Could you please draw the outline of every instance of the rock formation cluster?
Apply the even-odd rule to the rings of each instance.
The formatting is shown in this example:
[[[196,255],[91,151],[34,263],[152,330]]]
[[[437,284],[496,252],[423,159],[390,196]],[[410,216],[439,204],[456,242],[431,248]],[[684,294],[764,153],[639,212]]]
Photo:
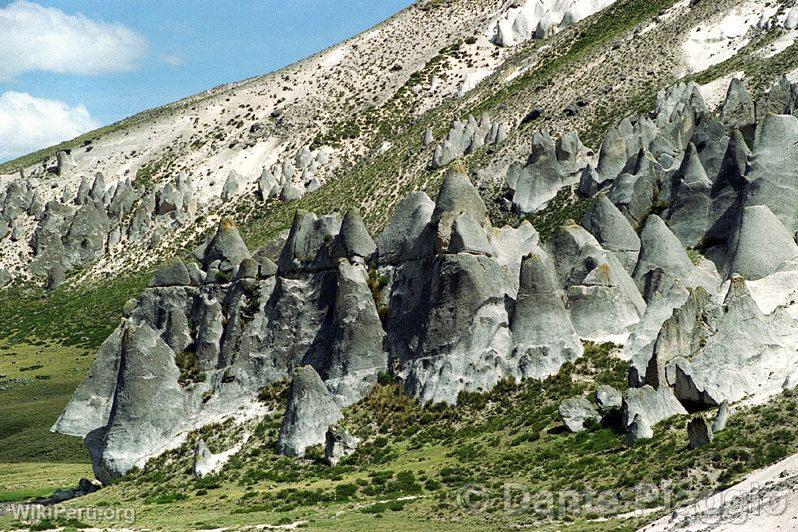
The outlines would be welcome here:
[[[399,379],[407,393],[425,403],[456,403],[461,392],[486,392],[504,378],[544,379],[583,355],[582,340],[624,345],[619,355],[629,361],[629,390],[600,387],[592,401],[575,397],[559,410],[571,431],[618,413],[630,443],[653,436],[657,423],[690,410],[720,407],[714,431],[723,430],[730,402],[767,397],[798,384],[798,325],[794,294],[798,292],[797,212],[798,120],[793,114],[795,89],[784,80],[752,107],[743,85],[733,82],[719,116],[708,111],[695,85],[679,85],[660,94],[655,115],[625,119],[604,139],[594,167],[582,163],[592,156],[573,134],[554,142],[546,133],[535,134],[533,158],[513,173],[513,204],[545,204],[545,191],[571,183],[595,199],[585,219],[568,222],[545,243],[527,221],[516,227],[492,228],[486,206],[466,175],[449,170],[435,200],[418,191],[401,200],[383,232],[373,240],[357,211],[320,216],[298,211],[279,257],[248,250],[231,220],[224,220],[195,262],[166,263],[99,351],[89,377],[80,386],[53,430],[86,438],[98,478],[106,483],[173,444],[182,434],[219,417],[241,414],[256,401],[258,391],[278,381],[292,382],[278,446],[284,454],[302,455],[310,445],[326,444],[331,463],[350,452],[357,443],[338,426],[343,409],[365,397],[384,371]],[[705,420],[690,426],[694,445],[705,445],[713,430]]]

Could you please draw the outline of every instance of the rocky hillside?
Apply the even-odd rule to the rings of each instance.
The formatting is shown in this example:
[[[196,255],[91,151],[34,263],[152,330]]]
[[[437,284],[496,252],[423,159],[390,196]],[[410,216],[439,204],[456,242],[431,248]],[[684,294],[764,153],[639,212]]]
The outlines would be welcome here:
[[[277,522],[348,526],[346,514],[375,515],[408,509],[406,526],[430,512],[442,524],[553,526],[575,519],[587,528],[638,526],[794,453],[793,390],[798,383],[798,243],[798,164],[797,8],[790,2],[587,1],[510,3],[469,0],[426,0],[353,39],[276,73],[226,87],[138,116],[54,150],[2,165],[5,278],[18,321],[5,336],[28,343],[56,332],[42,319],[29,317],[82,300],[92,286],[133,297],[95,333],[112,330],[52,431],[85,439],[96,478],[109,487],[82,501],[141,504],[148,523],[168,528],[216,527],[232,514],[239,525]],[[612,493],[618,503],[562,515],[529,507],[530,491]],[[202,504],[211,523],[172,522],[146,505],[181,502],[180,516]],[[643,506],[626,492],[646,481],[657,482],[657,495]],[[226,508],[221,493],[232,489],[240,512]],[[526,500],[517,504],[507,486],[520,487]],[[502,501],[515,511],[494,515]],[[145,288],[127,280],[148,278]]]

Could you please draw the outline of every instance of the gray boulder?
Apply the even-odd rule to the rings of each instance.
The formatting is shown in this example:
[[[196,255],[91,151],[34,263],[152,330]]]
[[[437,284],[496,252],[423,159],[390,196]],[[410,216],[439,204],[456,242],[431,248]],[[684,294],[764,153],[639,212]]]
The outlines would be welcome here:
[[[626,431],[627,442],[629,446],[633,446],[638,442],[644,440],[652,439],[654,435],[653,430],[649,423],[643,418],[641,414],[635,414],[635,415],[631,423],[627,426]]]
[[[601,416],[592,403],[586,399],[581,397],[567,399],[560,404],[558,409],[560,417],[570,432],[579,432],[585,430],[585,423],[589,422],[598,423],[601,421]]]
[[[689,447],[692,449],[696,449],[709,444],[715,438],[711,427],[705,417],[700,416],[690,421],[687,425],[687,429],[689,441]]]
[[[277,449],[280,454],[292,456],[304,456],[307,447],[325,443],[329,427],[339,421],[342,416],[340,409],[330,394],[316,371],[311,366],[302,366],[294,370],[288,397],[288,402],[284,419],[278,436]]]
[[[282,201],[292,201],[297,200],[302,198],[306,192],[306,190],[303,184],[297,184],[290,180],[288,180],[283,186],[279,196]]]
[[[275,196],[279,191],[279,184],[278,180],[272,172],[264,168],[258,180],[258,192],[262,200],[266,200]]]
[[[509,316],[505,301],[504,275],[496,262],[485,256],[461,253],[441,255],[431,260],[406,263],[398,271],[393,283],[389,309],[387,345],[399,362],[401,376],[409,393],[424,402],[440,402],[455,403],[460,391],[481,391],[491,389],[503,376],[520,372],[518,364],[505,362],[510,341]]]
[[[647,276],[653,271],[659,268],[668,278],[681,280],[688,287],[705,286],[714,292],[716,290],[715,281],[696,269],[680,241],[670,230],[662,219],[654,214],[648,218],[641,234],[641,249],[638,262],[632,276],[641,292],[645,291]]]
[[[624,393],[621,410],[623,426],[628,428],[638,415],[649,427],[653,427],[658,423],[673,416],[688,414],[685,409],[670,389],[666,387],[654,388],[647,385],[640,388],[630,388]]]
[[[186,286],[191,284],[191,279],[188,270],[182,261],[173,261],[164,264],[157,269],[152,278],[149,285],[151,287]]]
[[[623,397],[622,393],[614,387],[607,385],[599,385],[595,393],[596,404],[600,413],[605,414],[621,408],[622,407]]]
[[[229,201],[239,194],[242,186],[245,180],[239,173],[234,170],[232,170],[229,174],[223,186],[221,196],[222,200],[226,202]]]
[[[239,265],[243,259],[250,257],[249,250],[240,235],[234,221],[230,218],[223,218],[220,222],[216,233],[205,251],[203,262],[206,270],[213,261],[220,260],[220,269],[223,271],[232,271],[233,267]]]
[[[339,425],[335,424],[330,426],[325,435],[325,460],[329,465],[334,466],[338,464],[341,459],[354,453],[360,442],[359,439],[352,435]]]
[[[199,440],[194,450],[193,471],[196,478],[204,478],[212,469],[212,454],[206,444],[203,440]]]

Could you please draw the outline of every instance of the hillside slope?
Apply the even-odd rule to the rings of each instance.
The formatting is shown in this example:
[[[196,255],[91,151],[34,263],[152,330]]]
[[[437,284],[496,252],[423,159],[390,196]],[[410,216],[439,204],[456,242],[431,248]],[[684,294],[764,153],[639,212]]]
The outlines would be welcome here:
[[[793,2],[629,0],[565,3],[544,14],[508,2],[432,0],[418,3],[373,29],[277,73],[225,86],[131,119],[51,152],[2,165],[5,275],[0,395],[8,415],[0,423],[8,461],[82,461],[76,439],[42,435],[46,429],[85,438],[96,477],[110,486],[69,505],[134,506],[138,525],[177,529],[300,523],[314,527],[419,527],[432,520],[438,528],[560,527],[567,522],[584,529],[632,529],[797,452],[792,425],[798,339],[794,152],[798,13]],[[57,422],[56,415],[97,352],[92,366]],[[25,396],[34,396],[35,420],[21,415]]]

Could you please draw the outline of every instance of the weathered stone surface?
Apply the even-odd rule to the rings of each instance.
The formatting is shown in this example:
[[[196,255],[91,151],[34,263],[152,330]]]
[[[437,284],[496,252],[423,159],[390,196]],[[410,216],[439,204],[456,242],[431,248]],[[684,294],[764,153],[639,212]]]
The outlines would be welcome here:
[[[191,284],[191,279],[188,270],[183,262],[179,261],[173,261],[164,264],[156,270],[149,284],[150,287],[185,286]]]
[[[730,83],[720,115],[720,119],[726,126],[742,130],[747,129],[752,130],[756,122],[754,103],[741,80],[733,78]]]
[[[728,401],[723,401],[719,406],[716,416],[711,429],[712,433],[718,433],[724,430],[732,413],[728,403]]]
[[[585,423],[599,423],[601,420],[601,416],[592,403],[586,399],[581,397],[567,399],[560,404],[558,409],[560,417],[570,432],[579,432],[585,430]]]
[[[523,258],[530,254],[537,254],[543,252],[539,245],[540,239],[537,230],[525,219],[517,228],[507,226],[500,228],[491,228],[488,234],[491,250],[491,255],[504,272],[509,290],[508,295],[515,299],[518,288],[521,265]]]
[[[641,234],[641,248],[638,263],[633,274],[634,279],[642,293],[645,289],[646,275],[659,268],[668,277],[681,280],[688,287],[703,286],[715,293],[719,279],[713,279],[707,274],[696,269],[679,240],[669,229],[659,216],[652,215],[648,218]]]
[[[376,252],[376,244],[369,234],[367,230],[359,211],[350,208],[345,214],[341,223],[340,230],[333,245],[333,256],[336,258],[350,258],[357,257],[368,258]]]
[[[217,260],[220,261],[220,269],[223,271],[232,271],[233,267],[239,265],[242,260],[251,257],[246,245],[241,237],[233,220],[229,218],[223,218],[220,222],[215,235],[209,244],[205,251],[203,262],[206,269],[213,262]]]
[[[278,439],[277,448],[279,453],[291,456],[304,456],[307,447],[325,443],[327,430],[342,417],[341,412],[316,371],[311,366],[303,366],[294,370],[288,398],[288,403]]]
[[[121,340],[124,326],[119,326],[105,341],[101,346],[96,356],[87,376],[78,387],[64,410],[50,431],[73,436],[84,437],[91,432],[105,426],[108,422],[117,387],[117,377],[120,365]]]
[[[295,183],[290,180],[284,184],[280,193],[280,199],[283,201],[290,201],[297,200],[303,197],[306,192],[304,185]]]
[[[761,205],[743,208],[735,233],[731,239],[729,253],[730,259],[729,272],[739,274],[750,280],[757,280],[765,277],[773,273],[784,263],[798,257],[798,248],[791,233],[787,230],[766,205]]]
[[[185,410],[185,396],[177,381],[180,373],[174,361],[174,353],[147,324],[125,326],[121,333],[122,354],[119,370],[120,374],[107,426],[99,429],[100,433],[87,435],[87,445],[93,461],[95,476],[105,484],[125,473],[134,466],[141,466],[154,450],[162,447],[165,441],[174,436],[176,429],[182,424]]]
[[[605,414],[622,407],[623,396],[621,392],[612,386],[606,385],[599,385],[595,393],[596,404],[600,413]]]
[[[691,294],[680,280],[672,280],[669,287],[665,286],[655,291],[649,299],[649,303],[641,320],[627,340],[621,353],[621,357],[630,361],[629,381],[631,386],[640,387],[645,383],[646,372],[654,350],[655,344],[662,328],[664,322],[672,316],[674,309],[680,308]]]
[[[452,228],[451,235],[451,239],[448,246],[448,252],[453,253],[465,252],[469,253],[490,255],[492,251],[490,244],[484,230],[477,220],[470,213],[463,213],[455,218]]]
[[[639,441],[653,438],[654,434],[653,430],[649,424],[641,414],[635,414],[635,415],[631,423],[627,426],[626,430],[627,442],[629,446],[632,446]]]
[[[330,426],[325,435],[325,460],[329,465],[334,466],[338,464],[341,459],[352,454],[356,449],[360,442],[358,438],[352,435],[339,425],[335,424]]]
[[[561,292],[556,282],[553,270],[546,256],[542,253],[525,258],[521,266],[520,283],[512,327],[514,352],[513,357],[519,365],[524,376],[541,379],[556,373],[564,363],[574,361],[583,354],[583,348],[566,310]]]
[[[704,446],[710,443],[715,438],[711,427],[705,417],[700,416],[690,421],[687,425],[687,430],[689,441],[689,447],[692,449],[696,449]]]
[[[440,188],[432,215],[432,222],[439,222],[444,213],[451,213],[456,216],[463,213],[469,213],[480,225],[484,225],[487,214],[487,209],[482,199],[468,177],[460,172],[450,170],[446,175]]]
[[[654,388],[647,385],[640,388],[630,388],[624,393],[622,405],[622,425],[628,428],[638,415],[648,427],[653,427],[658,423],[673,416],[687,414],[687,412],[670,389],[666,387]]]
[[[328,388],[340,404],[349,405],[363,398],[375,383],[378,373],[387,370],[387,355],[383,347],[384,332],[376,306],[367,283],[367,273],[363,266],[341,261],[338,267],[337,286],[329,353],[319,365],[319,373],[326,383]]]
[[[314,214],[299,210],[295,215],[289,235],[277,262],[279,272],[310,272],[333,268],[333,252],[332,245],[341,228],[341,219],[336,215],[328,215],[318,217]]]
[[[234,170],[232,170],[224,183],[221,195],[222,200],[226,202],[229,201],[239,194],[245,180],[239,173]]]
[[[778,307],[770,314],[764,314],[753,300],[743,278],[737,276],[733,278],[722,306],[707,298],[690,297],[685,309],[679,316],[694,315],[692,328],[702,332],[703,339],[697,334],[693,334],[695,346],[689,349],[669,347],[654,355],[664,363],[667,382],[681,400],[712,406],[717,405],[724,401],[735,402],[745,398],[765,399],[779,392],[793,381],[798,369],[793,359],[798,343],[798,323],[789,315],[784,307]],[[677,323],[671,336],[689,334],[690,329]],[[667,346],[677,346],[685,344],[670,342]]]
[[[570,156],[570,148],[562,153],[564,160],[558,160],[557,148],[547,131],[534,133],[532,141],[532,151],[526,164],[522,166],[510,166],[506,179],[512,192],[512,199],[513,209],[516,213],[523,214],[534,212],[543,209],[557,194],[564,186],[576,184],[580,181],[581,165],[586,164],[581,152],[577,155]],[[580,149],[573,145],[574,150]]]
[[[476,391],[491,389],[509,368],[504,359],[510,348],[509,317],[504,302],[505,295],[504,276],[498,265],[489,257],[467,254],[446,254],[430,260],[404,264],[397,272],[390,300],[387,344],[400,364],[400,374],[404,379],[408,392],[426,402],[455,402],[460,391]]]
[[[212,460],[212,454],[204,441],[200,440],[197,444],[194,451],[193,470],[194,475],[198,478],[202,478],[208,474],[212,469],[211,458]]]
[[[396,264],[400,262],[426,257],[432,255],[434,242],[431,233],[432,229],[430,225],[435,204],[424,192],[415,192],[406,197],[397,204],[394,214],[385,230],[381,233],[377,240],[378,253],[380,262],[384,264]]]
[[[640,250],[640,239],[628,221],[612,202],[604,195],[600,195],[596,199],[593,207],[583,220],[582,224],[596,239],[603,248],[614,253],[626,270],[631,274],[634,270]]]
[[[743,207],[765,205],[771,210],[792,235],[798,233],[798,211],[795,207],[798,202],[798,182],[793,178],[794,170],[798,164],[798,148],[792,139],[798,138],[798,118],[791,115],[768,115],[757,129],[756,137],[747,175],[748,184],[744,192]]]
[[[645,312],[646,304],[631,277],[613,254],[587,245],[582,251],[579,261],[571,272],[568,279],[566,293],[571,320],[580,338],[598,342],[606,342],[623,343]]]
[[[668,222],[671,230],[685,247],[695,247],[702,242],[705,235],[715,222],[712,201],[710,196],[713,184],[703,166],[694,143],[690,143],[684,160],[675,180]]]

